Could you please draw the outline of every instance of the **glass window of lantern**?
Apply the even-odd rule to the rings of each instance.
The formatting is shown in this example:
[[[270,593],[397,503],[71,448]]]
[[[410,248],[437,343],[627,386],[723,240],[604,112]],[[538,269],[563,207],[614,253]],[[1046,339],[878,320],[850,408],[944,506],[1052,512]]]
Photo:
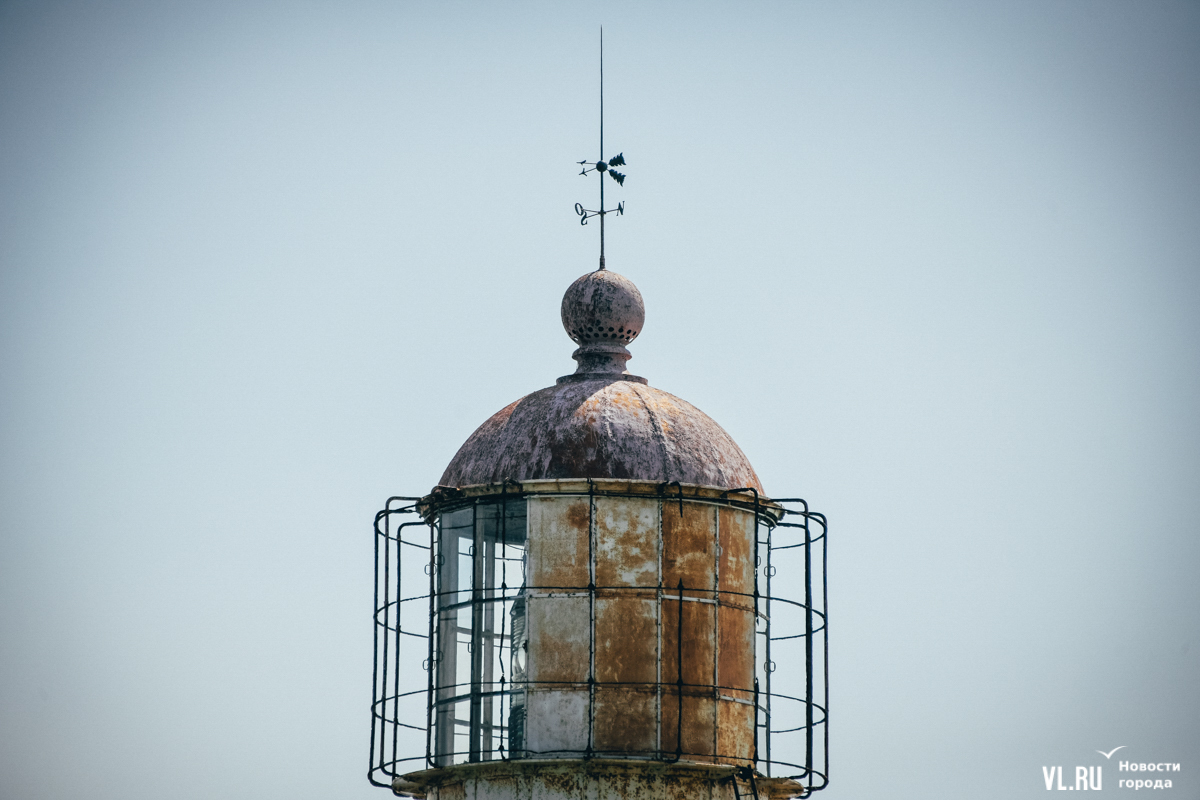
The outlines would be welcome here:
[[[433,752],[436,765],[492,760],[520,754],[524,704],[520,689],[524,680],[524,604],[522,598],[526,536],[526,500],[516,497],[500,501],[482,501],[441,515],[437,557],[436,642],[433,708]]]

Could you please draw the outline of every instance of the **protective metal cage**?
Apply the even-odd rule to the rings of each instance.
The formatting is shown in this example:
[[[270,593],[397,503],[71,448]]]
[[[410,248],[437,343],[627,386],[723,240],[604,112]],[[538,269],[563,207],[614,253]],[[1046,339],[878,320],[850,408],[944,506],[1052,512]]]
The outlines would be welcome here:
[[[668,762],[696,760],[748,766],[763,776],[795,779],[808,793],[826,787],[828,780],[827,522],[801,499],[761,500],[753,489],[727,491],[753,519],[753,593],[737,593],[683,585],[659,585],[615,586],[536,586],[527,585],[526,499],[534,495],[516,483],[492,494],[444,499],[391,497],[375,518],[375,633],[369,779],[373,785],[390,788],[394,778],[417,771],[463,763],[545,757],[630,758]],[[526,606],[541,597],[569,596],[573,593],[595,607],[597,596],[631,593],[658,603],[659,662],[655,680],[638,687],[656,697],[659,729],[655,747],[634,753],[603,749],[588,735],[586,746],[547,753],[532,749],[526,738],[525,717],[531,692],[553,690],[544,682],[532,681],[525,671]],[[730,752],[688,753],[684,746],[684,697],[689,691],[714,691],[737,697],[739,688],[684,683],[684,600],[694,600],[704,592],[717,604],[739,602],[754,610],[754,687],[739,701],[753,706],[754,741],[749,759]],[[580,493],[594,510],[599,498],[646,498],[645,494],[605,490],[590,480]],[[660,509],[677,503],[683,517],[684,491],[677,483],[657,486]],[[593,653],[586,713],[594,719],[596,693],[605,685],[595,677]],[[787,597],[774,589],[781,583],[798,596]],[[663,628],[675,643],[664,649]]]

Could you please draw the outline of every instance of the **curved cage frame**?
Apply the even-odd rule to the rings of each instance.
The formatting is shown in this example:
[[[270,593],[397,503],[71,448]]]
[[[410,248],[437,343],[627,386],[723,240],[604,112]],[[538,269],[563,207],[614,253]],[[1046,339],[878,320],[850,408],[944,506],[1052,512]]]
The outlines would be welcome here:
[[[754,516],[754,592],[732,592],[711,587],[661,586],[526,586],[522,567],[514,588],[507,573],[482,582],[477,566],[469,590],[440,588],[446,572],[443,523],[448,513],[470,508],[473,531],[482,515],[491,514],[497,531],[485,545],[499,550],[500,570],[516,569],[516,534],[509,538],[510,506],[536,494],[515,483],[496,493],[465,498],[459,491],[440,497],[391,497],[375,517],[374,659],[369,782],[390,789],[395,778],[418,771],[464,763],[546,757],[715,762],[739,765],[763,776],[796,780],[807,794],[828,785],[828,677],[827,520],[800,498],[764,499],[752,488],[722,492]],[[592,609],[599,594],[648,593],[658,600],[661,621],[664,601],[676,607],[676,680],[664,683],[660,666],[656,682],[572,682],[532,682],[515,673],[514,629],[508,629],[514,607],[532,597],[587,596]],[[753,695],[755,742],[750,764],[733,754],[684,752],[682,698],[693,692],[714,691],[733,699],[746,688],[683,683],[683,604],[678,600],[737,604],[754,609],[756,663]],[[588,714],[594,715],[596,689],[606,687],[638,688],[656,694],[660,729],[663,703],[679,702],[674,748],[648,751],[635,753],[594,748],[591,734],[586,749],[542,753],[526,748],[511,720],[530,688],[575,688],[590,691]],[[472,622],[466,651],[476,664],[469,681],[446,682],[447,649],[461,650],[460,626],[445,624],[446,611],[469,610]],[[588,480],[587,491],[558,493],[604,497],[646,498],[647,494],[605,489]],[[661,504],[689,501],[679,483],[658,485]],[[782,569],[791,588],[802,571],[801,598],[786,597],[775,589]],[[477,668],[484,642],[497,666],[488,681]],[[469,704],[470,717],[459,721],[453,709]],[[473,551],[461,555],[479,563]]]

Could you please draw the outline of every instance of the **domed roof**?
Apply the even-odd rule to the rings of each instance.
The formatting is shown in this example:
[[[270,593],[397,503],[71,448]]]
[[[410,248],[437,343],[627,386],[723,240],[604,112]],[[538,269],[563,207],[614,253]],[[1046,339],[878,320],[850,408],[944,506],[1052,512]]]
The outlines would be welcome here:
[[[646,380],[624,370],[631,355],[624,345],[640,334],[644,320],[644,305],[636,286],[626,278],[601,268],[576,280],[566,291],[560,312],[565,330],[580,347],[571,355],[579,364],[574,374],[558,379],[557,384],[524,397],[494,414],[468,438],[448,466],[439,484],[458,487],[514,480],[608,478],[697,484],[725,489],[762,488],[751,465],[736,443],[716,422],[686,401],[647,385]]]
[[[725,430],[695,406],[668,393],[638,382],[614,377],[563,382],[529,395],[498,411],[466,440],[439,481],[446,487],[541,479],[610,478],[698,484],[728,489],[751,487],[763,491],[749,460]]]

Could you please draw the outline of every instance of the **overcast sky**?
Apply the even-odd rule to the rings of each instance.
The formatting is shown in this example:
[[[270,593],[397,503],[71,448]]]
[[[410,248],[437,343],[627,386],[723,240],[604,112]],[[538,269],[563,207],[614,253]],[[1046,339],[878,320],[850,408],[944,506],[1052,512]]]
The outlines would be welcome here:
[[[831,782],[825,798],[1004,798],[1044,796],[1043,765],[1103,765],[1105,790],[1117,791],[1117,761],[1181,762],[1171,798],[1200,793],[1200,4],[1193,2],[1007,2],[983,3],[528,4],[7,2],[0,5],[0,797],[8,799],[387,798],[366,783],[371,681],[372,515],[389,495],[427,492],[471,430],[498,409],[575,368],[557,310],[563,290],[596,263],[596,227],[581,228],[571,208],[596,196],[573,162],[597,155],[597,28],[606,26],[606,148],[626,155],[625,214],[609,225],[608,266],[638,283],[648,314],[629,369],[705,410],[737,439],[771,494],[803,497],[830,518]]]

